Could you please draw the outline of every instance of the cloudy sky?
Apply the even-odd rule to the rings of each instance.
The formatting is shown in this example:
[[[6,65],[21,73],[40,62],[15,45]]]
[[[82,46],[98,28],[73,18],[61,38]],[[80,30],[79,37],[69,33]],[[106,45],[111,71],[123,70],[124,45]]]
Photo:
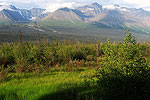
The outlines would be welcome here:
[[[64,7],[73,7],[81,5],[89,4],[95,2],[97,2],[102,5],[107,5],[118,4],[122,6],[134,7],[139,8],[143,8],[147,10],[150,10],[150,0],[0,0],[0,4],[10,4],[14,5],[19,8],[26,8],[28,9],[36,7],[45,8],[49,11],[53,12],[54,11],[59,8]]]

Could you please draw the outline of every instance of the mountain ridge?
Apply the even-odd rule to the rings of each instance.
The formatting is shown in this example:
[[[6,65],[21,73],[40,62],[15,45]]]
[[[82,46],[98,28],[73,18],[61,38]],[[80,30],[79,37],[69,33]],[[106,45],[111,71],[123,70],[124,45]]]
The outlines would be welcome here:
[[[21,9],[14,7],[16,6],[10,5],[0,5],[0,22],[6,22],[4,23],[10,22],[8,23],[15,22],[30,22],[36,20],[41,20],[39,19],[43,18],[49,14],[47,13],[45,13],[43,12],[47,10],[45,9],[37,8],[33,8],[29,10],[25,9]]]
[[[57,21],[56,25],[54,26],[58,26],[61,25],[61,22],[57,22],[59,21],[62,21],[63,25],[65,22],[63,21],[66,21],[66,23],[75,24],[78,26],[73,20],[78,20],[79,22],[78,21],[79,25],[81,23],[90,24],[94,22],[96,22],[112,28],[117,28],[122,29],[126,27],[136,31],[140,31],[145,33],[150,33],[149,26],[150,28],[150,12],[146,11],[145,10],[141,8],[139,9],[133,8],[121,7],[118,5],[111,5],[103,6],[99,4],[97,2],[89,5],[80,6],[75,8],[70,8],[64,7],[66,8],[61,8],[50,14],[41,20],[40,22],[41,24],[43,20],[44,24],[46,22],[50,25],[54,25],[54,20],[56,20]],[[53,22],[51,22],[52,20],[53,20]],[[69,13],[70,12],[72,13]],[[80,25],[79,26],[80,28]]]
[[[141,9],[134,8],[122,7],[116,4],[114,5],[100,5],[100,4],[96,2],[89,5],[77,6],[79,7],[71,8],[66,8],[68,7],[60,8],[52,13],[45,13],[46,11],[46,9],[38,8],[33,8],[28,10],[26,9],[19,9],[12,5],[0,5],[0,23],[22,22],[27,22],[38,21],[39,23],[39,25],[49,26],[62,27],[87,27],[87,26],[92,27],[90,26],[99,28],[104,27],[108,27],[116,29],[122,29],[126,27],[136,31],[140,31],[149,34],[150,32],[150,12],[143,10],[145,9],[139,8]]]

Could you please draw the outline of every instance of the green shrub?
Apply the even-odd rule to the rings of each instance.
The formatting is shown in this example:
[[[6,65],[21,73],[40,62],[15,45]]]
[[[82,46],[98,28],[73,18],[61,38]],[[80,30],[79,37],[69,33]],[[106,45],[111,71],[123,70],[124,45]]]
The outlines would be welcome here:
[[[103,57],[101,62],[100,63],[101,67],[97,69],[96,78],[98,79],[97,83],[100,88],[99,92],[103,99],[104,100],[110,100],[110,98],[114,100],[142,100],[144,97],[144,100],[148,100],[150,96],[149,97],[150,91],[150,85],[149,87],[150,79],[150,69],[149,64],[145,56],[144,50],[140,44],[134,44],[136,43],[129,44],[125,42],[126,43],[121,43],[116,46],[114,46],[108,41],[104,49],[104,57]]]
[[[14,65],[16,63],[15,60],[14,55],[12,50],[13,48],[11,45],[7,44],[3,44],[0,49],[0,66],[3,65],[5,69],[8,65]]]

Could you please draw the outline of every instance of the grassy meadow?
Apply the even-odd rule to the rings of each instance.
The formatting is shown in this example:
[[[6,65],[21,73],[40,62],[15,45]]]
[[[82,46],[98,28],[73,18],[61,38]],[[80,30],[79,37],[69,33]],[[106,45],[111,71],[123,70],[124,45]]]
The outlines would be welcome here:
[[[55,69],[51,69],[53,70],[46,73],[37,73],[39,74],[32,73],[26,73],[22,74],[18,73],[19,74],[12,73],[8,74],[8,78],[0,85],[0,94],[1,100],[64,100],[71,99],[69,100],[76,99],[74,96],[75,95],[80,95],[80,93],[88,92],[88,88],[84,86],[84,76],[88,74],[89,73],[93,73],[93,70],[89,70],[76,72],[66,72],[59,70],[55,71]],[[75,87],[78,90],[71,89]],[[78,87],[81,87],[85,89],[81,89]],[[83,97],[86,98],[86,97],[87,96]],[[63,93],[65,94],[62,94]]]
[[[42,42],[39,37],[37,42],[28,42],[22,41],[21,36],[19,42],[7,43],[1,43],[0,46],[0,100],[121,100],[149,100],[150,96],[150,57],[150,42],[141,43],[137,43],[134,36],[127,30],[126,30],[123,42],[111,42],[108,38],[106,43],[96,41],[93,43],[85,43],[77,41],[71,42],[73,41],[65,40],[60,42],[56,41],[52,41],[50,42],[46,39]]]

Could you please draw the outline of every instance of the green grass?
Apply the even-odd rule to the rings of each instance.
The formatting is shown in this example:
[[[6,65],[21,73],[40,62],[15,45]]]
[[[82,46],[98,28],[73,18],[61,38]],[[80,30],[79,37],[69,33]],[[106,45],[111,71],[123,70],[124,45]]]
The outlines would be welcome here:
[[[81,28],[79,29],[87,27],[90,27],[93,26],[87,23],[84,23],[80,21],[76,20],[74,20],[74,23],[69,21],[63,21],[53,20],[49,21],[45,20],[47,21],[40,21],[38,24],[42,26],[52,27],[56,27],[69,28]]]
[[[0,71],[0,100],[111,100],[129,100],[145,100],[149,100],[150,88],[150,62],[150,42],[141,43],[137,43],[133,35],[126,29],[126,34],[124,38],[124,42],[115,42],[111,43],[108,38],[107,43],[81,43],[77,41],[75,42],[66,41],[62,42],[55,41],[51,42],[40,42],[40,44],[36,44],[31,42],[7,43],[0,45],[1,62]],[[6,78],[7,73],[9,73]],[[93,68],[95,69],[88,69]]]
[[[103,24],[99,23],[86,23],[76,22],[76,24],[74,24],[67,22],[62,22],[58,21],[57,23],[53,23],[56,21],[51,21],[53,22],[46,22],[40,23],[39,21],[39,26],[41,30],[45,30],[44,31],[36,32],[38,31],[33,28],[37,27],[33,23],[27,24],[21,24],[20,23],[19,28],[17,24],[5,25],[6,24],[2,25],[0,23],[0,42],[14,42],[18,41],[18,36],[19,30],[20,30],[23,36],[23,40],[26,41],[36,41],[38,33],[40,33],[41,40],[44,40],[45,37],[49,39],[49,41],[58,40],[62,41],[63,40],[78,40],[84,42],[95,42],[95,40],[106,42],[107,38],[109,37],[111,41],[122,41],[123,39],[124,32],[123,29],[114,29],[107,26]],[[137,41],[148,41],[149,39],[149,35],[142,32],[134,32],[136,37]],[[33,27],[30,27],[31,26]]]
[[[59,97],[60,94],[59,91],[62,90],[68,89],[74,87],[82,87],[84,84],[83,76],[89,73],[89,72],[93,72],[93,70],[84,70],[86,71],[78,72],[69,72],[57,71],[53,71],[46,73],[35,74],[31,73],[22,74],[12,73],[9,74],[7,79],[6,80],[6,81],[0,83],[0,100],[43,100],[47,99],[51,97],[52,99],[50,100],[62,100],[62,97],[64,94],[63,95]]]
[[[143,27],[139,26],[130,26],[129,28],[134,31],[138,34],[142,34],[145,35],[145,34],[149,35],[150,33],[150,28],[148,27],[141,26]]]

